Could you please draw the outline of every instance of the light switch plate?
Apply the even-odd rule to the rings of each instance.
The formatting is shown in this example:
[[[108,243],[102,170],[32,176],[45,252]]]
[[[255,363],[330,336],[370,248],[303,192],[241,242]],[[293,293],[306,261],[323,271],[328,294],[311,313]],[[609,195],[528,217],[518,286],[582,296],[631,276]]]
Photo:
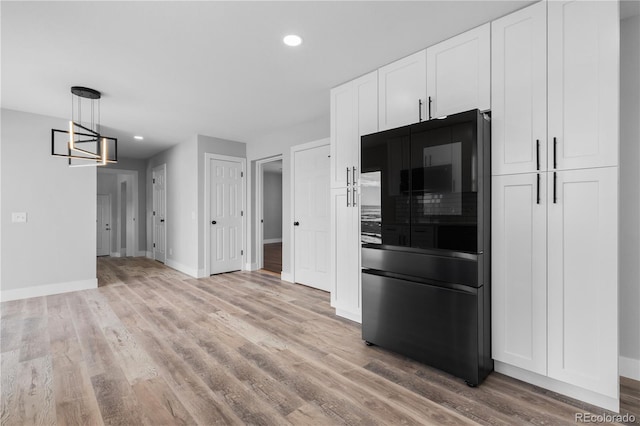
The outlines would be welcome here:
[[[15,223],[26,223],[27,221],[27,213],[25,212],[12,212],[12,222]]]

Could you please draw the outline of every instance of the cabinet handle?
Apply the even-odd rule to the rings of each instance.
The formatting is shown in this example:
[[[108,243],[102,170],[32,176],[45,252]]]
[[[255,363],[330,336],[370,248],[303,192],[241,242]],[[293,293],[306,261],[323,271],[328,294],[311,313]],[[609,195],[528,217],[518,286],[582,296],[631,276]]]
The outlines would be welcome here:
[[[536,189],[537,197],[537,204],[540,204],[541,199],[540,196],[540,182],[541,178],[540,174],[537,174],[537,185]]]
[[[540,171],[540,142],[538,138],[536,141],[536,158],[537,170]]]
[[[349,167],[346,167],[346,185],[348,186],[350,184],[349,179]]]
[[[554,169],[557,169],[557,139],[555,136],[553,139],[553,159]]]
[[[432,99],[430,95],[428,98],[428,119],[431,120],[432,118],[431,111]]]
[[[349,207],[350,207],[350,199],[349,201],[350,193],[350,188],[347,188],[346,202],[346,206]]]
[[[556,204],[557,202],[557,172],[554,172],[554,177],[553,196],[553,203]]]
[[[423,121],[422,120],[422,101],[420,98],[418,101],[419,118],[419,122]]]
[[[353,207],[357,207],[357,198],[356,187],[353,188],[352,197],[352,205]]]
[[[356,166],[352,167],[352,183],[355,187],[356,184]]]

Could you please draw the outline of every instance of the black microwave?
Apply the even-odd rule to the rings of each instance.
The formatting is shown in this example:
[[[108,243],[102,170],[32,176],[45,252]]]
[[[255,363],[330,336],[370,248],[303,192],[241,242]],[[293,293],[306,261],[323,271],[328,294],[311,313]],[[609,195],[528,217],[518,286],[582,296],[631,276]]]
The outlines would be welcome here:
[[[477,109],[441,118],[363,136],[361,140],[361,239],[363,246],[392,246],[398,248],[453,251],[475,253],[482,253],[482,232],[488,232],[489,224],[487,220],[490,206],[482,200],[489,200],[488,193],[490,189],[490,126],[488,118]]]

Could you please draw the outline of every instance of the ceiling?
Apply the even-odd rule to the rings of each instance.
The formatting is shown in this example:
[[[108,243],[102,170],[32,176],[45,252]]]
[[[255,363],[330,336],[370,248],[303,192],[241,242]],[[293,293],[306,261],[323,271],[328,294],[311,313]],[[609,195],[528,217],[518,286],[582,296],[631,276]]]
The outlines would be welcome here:
[[[119,155],[131,158],[146,158],[170,146],[187,140],[198,134],[251,143],[262,137],[305,122],[328,120],[330,88],[444,39],[528,5],[533,1],[364,1],[342,2],[327,1],[149,2],[1,2],[1,107],[69,119],[70,113],[70,86],[77,85],[90,87],[102,92],[101,119],[106,135],[119,137]],[[281,38],[288,33],[298,33],[305,42],[297,48],[285,47]],[[144,141],[133,140],[134,135],[144,135]]]

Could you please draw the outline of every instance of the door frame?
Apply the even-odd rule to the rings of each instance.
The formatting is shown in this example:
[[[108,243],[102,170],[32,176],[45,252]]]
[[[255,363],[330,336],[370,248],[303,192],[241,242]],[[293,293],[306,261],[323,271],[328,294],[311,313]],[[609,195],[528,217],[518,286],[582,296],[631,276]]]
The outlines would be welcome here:
[[[131,182],[132,208],[132,214],[127,216],[127,241],[132,239],[133,243],[132,249],[133,256],[139,255],[139,231],[137,218],[139,217],[139,179],[137,170],[106,168],[98,168],[97,174],[105,174],[116,175],[116,179],[117,189],[116,193],[118,197],[117,203],[118,214],[120,214],[120,184],[122,181]],[[121,257],[121,248],[117,246],[115,252],[111,251],[110,245],[110,256]],[[111,229],[113,229],[113,222],[111,222]],[[120,227],[118,227],[118,235],[120,232]],[[127,245],[127,252],[129,252],[129,248]],[[110,219],[113,220],[113,214]],[[117,239],[119,244],[120,239]],[[121,180],[123,176],[125,179]]]
[[[288,226],[290,234],[291,249],[289,253],[290,265],[290,274],[291,282],[296,283],[295,270],[295,254],[296,250],[295,243],[295,231],[293,223],[295,222],[295,175],[296,165],[295,154],[298,152],[330,145],[330,137],[293,146],[290,149],[291,163],[290,180],[290,222]],[[330,180],[326,183],[330,188]],[[330,203],[331,199],[327,199],[327,203]]]
[[[263,219],[264,203],[264,190],[263,185],[264,171],[263,166],[268,163],[276,161],[283,161],[283,154],[278,155],[258,160],[256,160],[256,197],[255,226],[257,238],[256,247],[256,267],[258,270],[263,268],[264,264],[264,249],[263,245],[264,237],[264,226],[261,220]]]
[[[204,276],[207,277],[211,275],[211,262],[209,250],[210,244],[209,219],[210,217],[210,183],[211,175],[210,160],[217,160],[235,162],[240,163],[242,176],[240,201],[241,200],[242,219],[241,234],[240,238],[242,246],[241,250],[243,251],[241,263],[241,271],[246,270],[245,266],[247,257],[246,240],[247,214],[245,194],[246,194],[247,177],[246,168],[246,158],[209,153],[204,153],[204,168],[205,172],[204,181],[204,213],[203,217],[204,249]]]
[[[111,198],[111,194],[107,193],[108,194],[102,194],[98,193],[96,197],[107,197],[109,207],[108,212],[109,210],[109,216],[108,221],[112,224],[112,213]],[[109,225],[110,226],[108,240],[109,238],[108,252],[106,256],[111,256],[112,242],[112,238],[111,229],[112,225]]]
[[[155,204],[153,199],[155,194],[153,186],[153,178],[155,171],[161,169],[164,176],[164,190],[163,188],[165,205],[164,206],[165,233],[164,238],[164,264],[167,265],[167,259],[168,255],[167,250],[167,222],[167,209],[167,170],[166,163],[163,163],[152,168],[151,177],[151,185],[152,203],[151,207],[152,213],[151,230],[152,242],[151,240],[152,245],[151,249],[152,259],[156,261],[156,250],[154,238],[155,234],[154,232],[155,228],[156,221],[158,216],[153,214],[153,208]]]

